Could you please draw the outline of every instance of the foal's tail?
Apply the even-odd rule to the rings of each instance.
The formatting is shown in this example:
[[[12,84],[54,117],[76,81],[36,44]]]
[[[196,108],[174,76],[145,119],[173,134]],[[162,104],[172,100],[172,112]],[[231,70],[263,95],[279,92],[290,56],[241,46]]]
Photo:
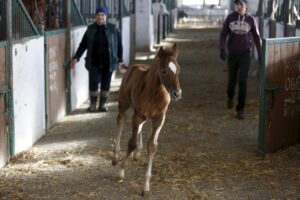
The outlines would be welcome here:
[[[122,63],[123,64],[119,64],[119,69],[120,73],[124,74],[128,69],[128,66],[126,64]]]

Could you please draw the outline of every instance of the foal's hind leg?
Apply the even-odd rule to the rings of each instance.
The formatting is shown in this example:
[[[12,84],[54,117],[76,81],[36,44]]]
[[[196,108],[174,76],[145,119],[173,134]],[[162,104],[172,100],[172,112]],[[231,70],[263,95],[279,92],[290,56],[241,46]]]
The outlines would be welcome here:
[[[151,138],[149,139],[147,148],[148,152],[148,164],[146,173],[146,177],[144,186],[143,191],[143,196],[150,192],[150,181],[152,174],[152,166],[155,154],[157,150],[158,140],[157,142],[159,134],[164,123],[165,118],[165,114],[161,114],[161,115],[153,119],[152,120],[152,131]]]
[[[118,176],[118,181],[121,182],[123,181],[125,174],[125,168],[127,164],[128,159],[131,153],[136,149],[137,145],[138,134],[142,127],[142,126],[146,119],[147,118],[139,116],[135,113],[134,112],[132,119],[132,136],[130,140],[129,140],[127,153],[125,157],[123,159],[121,164],[120,169]]]
[[[126,111],[129,107],[129,105],[123,102],[123,103],[119,101],[119,112],[117,118],[118,129],[118,133],[117,137],[115,141],[114,154],[112,161],[112,165],[117,165],[117,164],[120,159],[120,142],[123,131],[125,124],[125,113]]]

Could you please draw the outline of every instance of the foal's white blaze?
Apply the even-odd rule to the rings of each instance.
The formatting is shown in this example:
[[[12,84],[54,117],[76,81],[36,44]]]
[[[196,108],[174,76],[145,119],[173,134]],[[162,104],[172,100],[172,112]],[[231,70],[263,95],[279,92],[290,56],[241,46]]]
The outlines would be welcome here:
[[[175,75],[177,71],[177,69],[176,65],[172,62],[170,62],[169,65],[168,65],[171,70]]]

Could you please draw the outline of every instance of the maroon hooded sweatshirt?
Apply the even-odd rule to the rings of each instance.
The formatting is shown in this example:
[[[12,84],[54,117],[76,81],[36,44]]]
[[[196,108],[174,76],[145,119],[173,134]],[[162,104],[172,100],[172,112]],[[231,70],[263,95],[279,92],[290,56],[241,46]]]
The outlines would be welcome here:
[[[228,15],[223,25],[223,28],[220,35],[220,49],[225,49],[226,40],[228,35],[228,37],[227,48],[229,53],[234,54],[238,54],[246,50],[247,50],[251,49],[252,45],[251,36],[251,32],[254,39],[256,46],[260,56],[261,46],[261,40],[259,32],[256,21],[254,17],[246,13],[244,16],[239,15],[239,13],[235,11]]]

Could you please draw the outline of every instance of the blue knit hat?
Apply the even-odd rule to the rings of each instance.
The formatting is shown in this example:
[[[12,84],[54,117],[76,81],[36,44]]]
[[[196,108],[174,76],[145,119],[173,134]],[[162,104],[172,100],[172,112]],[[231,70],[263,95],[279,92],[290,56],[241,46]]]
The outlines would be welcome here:
[[[235,0],[234,2],[235,4],[239,2],[243,3],[248,4],[248,0]]]
[[[104,13],[107,17],[109,13],[107,6],[106,8],[105,4],[104,6],[98,6],[96,9],[95,13],[96,15],[100,12]]]

